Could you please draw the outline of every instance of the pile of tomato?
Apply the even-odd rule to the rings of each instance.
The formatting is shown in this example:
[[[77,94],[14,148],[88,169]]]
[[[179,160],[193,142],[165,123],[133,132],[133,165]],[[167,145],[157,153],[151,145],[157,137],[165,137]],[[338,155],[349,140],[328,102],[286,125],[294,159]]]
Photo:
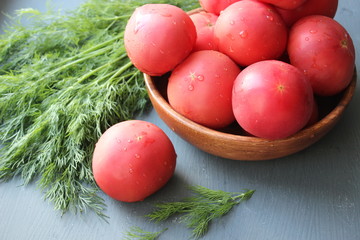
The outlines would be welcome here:
[[[201,9],[187,13],[175,6],[167,4],[146,4],[136,9],[127,24],[124,35],[124,42],[129,58],[138,69],[151,76],[168,76],[167,95],[169,103],[176,111],[195,122],[214,129],[220,129],[236,122],[247,134],[271,140],[286,138],[317,121],[319,109],[316,96],[328,97],[340,94],[350,83],[355,69],[355,50],[351,37],[344,27],[334,19],[339,0],[200,0]],[[122,122],[111,127],[103,134],[96,145],[92,163],[95,180],[101,189],[110,196],[121,201],[133,202],[142,200],[164,186],[174,173],[176,162],[176,153],[171,141],[159,127],[144,121],[135,120]]]
[[[269,139],[278,139],[288,137],[299,131],[316,119],[317,111],[317,103],[314,96],[333,96],[343,91],[351,81],[355,65],[355,50],[351,37],[344,27],[334,19],[339,0],[234,0],[230,1],[200,0],[201,10],[188,13],[175,6],[166,4],[146,4],[136,9],[129,21],[124,36],[126,50],[133,64],[144,73],[153,76],[159,76],[171,71],[167,91],[169,103],[175,110],[191,120],[213,129],[220,129],[236,121],[246,132],[254,136]]]

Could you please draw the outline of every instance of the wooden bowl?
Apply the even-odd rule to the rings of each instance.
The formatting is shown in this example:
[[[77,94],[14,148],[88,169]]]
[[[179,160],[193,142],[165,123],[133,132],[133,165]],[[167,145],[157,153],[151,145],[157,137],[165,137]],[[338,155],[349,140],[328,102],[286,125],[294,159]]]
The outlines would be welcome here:
[[[333,128],[343,114],[345,109],[350,102],[355,91],[357,78],[355,69],[351,83],[342,93],[337,96],[317,99],[319,105],[320,119],[318,122],[285,139],[275,140],[267,140],[256,137],[244,135],[238,125],[231,126],[225,129],[217,130],[209,129],[190,120],[175,111],[169,104],[167,100],[166,91],[168,76],[154,77],[144,74],[147,91],[153,106],[160,117],[170,128],[174,132],[193,145],[206,152],[214,155],[229,159],[238,160],[265,160],[278,158],[290,155],[300,151],[308,147],[319,140]]]

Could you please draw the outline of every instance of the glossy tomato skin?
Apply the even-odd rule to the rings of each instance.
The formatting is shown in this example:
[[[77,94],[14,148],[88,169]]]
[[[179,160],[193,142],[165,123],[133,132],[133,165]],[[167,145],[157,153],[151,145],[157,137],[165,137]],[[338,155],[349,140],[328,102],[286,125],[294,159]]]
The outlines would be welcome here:
[[[338,5],[338,0],[306,0],[306,2],[297,8],[292,10],[283,9],[281,8],[277,8],[278,11],[281,16],[289,27],[291,26],[297,21],[304,17],[312,15],[322,15],[327,16],[333,18],[335,15],[337,11]]]
[[[217,20],[218,16],[212,13],[206,12],[200,12],[190,15],[190,17],[194,23],[196,29],[197,35],[197,37],[195,45],[193,49],[193,51],[205,50],[218,50],[217,42],[215,41],[214,32],[214,27]]]
[[[216,129],[224,127],[235,121],[231,105],[231,97],[233,84],[235,79],[240,72],[240,68],[226,55],[217,51],[209,50],[202,50],[191,54],[187,59],[176,67],[170,76],[167,91],[168,99],[171,106],[178,112],[191,120],[207,127]]]
[[[247,0],[249,1],[241,1],[234,3],[224,10],[219,17],[215,25],[215,36],[218,41],[219,51],[224,53],[230,57],[241,66],[247,66],[258,61],[272,59],[276,59],[282,55],[286,49],[288,29],[280,16],[272,5],[260,2]]]
[[[307,1],[308,0],[291,0],[293,1],[285,0],[259,0],[259,1],[272,4],[273,5],[280,8],[285,9],[291,10],[295,9],[299,7]]]
[[[267,139],[273,140],[285,138],[294,134],[300,130],[308,123],[313,110],[314,97],[310,83],[304,74],[295,67],[287,63],[275,60],[267,60],[258,62],[249,66],[243,70],[235,80],[233,89],[232,102],[234,113],[237,121],[244,130],[255,136]]]
[[[107,130],[100,138],[97,143],[93,154],[92,167],[95,180],[99,187],[109,196],[117,200],[127,202],[134,202],[142,200],[154,193],[164,186],[173,175],[176,164],[176,155],[175,150],[170,140],[167,136],[160,128],[153,124],[142,120],[129,120],[114,125]]]
[[[221,12],[233,3],[240,1],[241,0],[199,0],[199,2],[202,8],[208,12],[213,13],[217,15],[220,15]]]
[[[152,76],[160,76],[173,69],[179,63],[186,58],[193,48],[196,40],[196,29],[190,17],[181,9],[175,6],[167,4],[145,4],[134,11],[126,26],[124,36],[124,42],[126,50],[131,61],[139,70]]]
[[[353,76],[355,64],[355,50],[352,39],[346,29],[333,19],[325,16],[317,15],[313,15],[301,19],[291,29],[289,36],[288,52],[291,64],[302,70],[309,78],[315,94],[323,96],[331,96],[339,93],[348,86]]]

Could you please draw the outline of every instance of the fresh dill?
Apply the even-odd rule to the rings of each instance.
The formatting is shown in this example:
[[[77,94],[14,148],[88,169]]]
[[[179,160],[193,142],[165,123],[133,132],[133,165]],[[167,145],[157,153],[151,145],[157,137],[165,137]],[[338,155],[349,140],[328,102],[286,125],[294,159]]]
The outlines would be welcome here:
[[[91,169],[91,157],[97,139],[108,127],[120,121],[133,118],[147,109],[149,103],[141,72],[133,66],[127,56],[123,43],[123,33],[128,19],[136,7],[149,2],[138,0],[134,1],[126,0],[89,0],[75,10],[63,15],[52,12],[41,13],[33,9],[23,9],[18,11],[18,16],[6,28],[0,38],[0,145],[0,180],[5,181],[19,175],[23,180],[25,185],[36,180],[44,194],[45,198],[53,203],[55,208],[64,213],[68,211],[83,212],[89,209],[105,219],[104,211],[106,207],[104,200],[98,194],[98,189],[94,181]],[[151,3],[164,2],[177,5],[185,10],[196,7],[197,0],[176,1],[172,0],[163,1],[155,0]],[[19,22],[25,17],[30,23],[25,26]]]
[[[139,227],[133,227],[129,230],[131,231],[126,232],[126,238],[125,236],[124,240],[156,240],[163,232],[167,230],[167,228],[157,232],[152,232],[146,231],[142,229]]]
[[[163,221],[177,214],[181,214],[180,221],[184,223],[188,228],[192,229],[192,238],[197,239],[205,235],[208,229],[209,225],[213,220],[221,217],[228,213],[233,207],[243,201],[251,198],[255,190],[247,190],[241,193],[231,192],[227,192],[220,190],[213,190],[202,186],[196,185],[189,188],[193,192],[193,196],[178,202],[172,202],[160,203],[156,205],[156,209],[146,216],[151,220],[157,222]]]

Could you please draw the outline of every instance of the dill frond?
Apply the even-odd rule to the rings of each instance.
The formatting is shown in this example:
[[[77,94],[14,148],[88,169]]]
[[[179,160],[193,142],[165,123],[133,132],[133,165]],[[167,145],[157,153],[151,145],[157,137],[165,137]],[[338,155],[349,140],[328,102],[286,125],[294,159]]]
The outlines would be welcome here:
[[[18,11],[18,18],[14,18],[0,37],[0,142],[3,146],[0,149],[0,181],[5,181],[19,175],[26,184],[36,179],[45,197],[53,203],[55,208],[63,212],[83,212],[89,209],[97,213],[100,217],[104,218],[105,202],[97,193],[98,189],[93,178],[91,168],[91,158],[95,144],[102,133],[110,126],[120,121],[131,119],[145,111],[150,106],[141,72],[132,65],[126,54],[123,42],[123,33],[128,19],[136,7],[146,3],[148,1],[110,0],[89,0],[78,8],[64,15],[49,11],[43,14],[34,9],[23,9]],[[156,1],[152,2],[165,2],[185,8],[195,6],[197,0],[177,1]],[[26,17],[30,23],[25,26],[19,22]]]
[[[192,229],[192,236],[195,240],[201,237],[207,232],[209,225],[213,220],[221,217],[228,213],[233,207],[243,201],[251,198],[255,190],[247,190],[244,192],[227,192],[220,190],[213,190],[202,186],[196,185],[189,188],[193,192],[193,196],[178,202],[169,202],[156,204],[156,209],[146,216],[152,221],[158,222],[163,221],[175,215],[180,214],[181,221],[189,228]]]

